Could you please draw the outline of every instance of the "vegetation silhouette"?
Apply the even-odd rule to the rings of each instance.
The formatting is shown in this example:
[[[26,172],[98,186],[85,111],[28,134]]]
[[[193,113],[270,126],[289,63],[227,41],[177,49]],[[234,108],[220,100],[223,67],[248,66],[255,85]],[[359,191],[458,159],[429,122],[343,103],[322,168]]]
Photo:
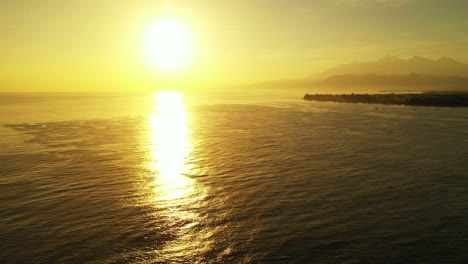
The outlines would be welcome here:
[[[389,94],[353,94],[343,94],[339,95],[327,94],[305,94],[303,98],[304,100],[323,101],[327,102],[350,103],[382,104],[421,106],[433,106],[456,107],[468,107],[468,93],[433,93],[411,94],[397,94],[393,93]]]

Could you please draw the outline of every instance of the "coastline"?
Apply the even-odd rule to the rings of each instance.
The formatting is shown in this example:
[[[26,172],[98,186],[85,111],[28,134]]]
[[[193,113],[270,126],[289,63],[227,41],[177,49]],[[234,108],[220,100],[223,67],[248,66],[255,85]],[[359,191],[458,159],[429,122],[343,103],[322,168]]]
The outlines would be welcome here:
[[[424,93],[418,94],[414,93],[402,94],[357,94],[351,93],[353,94],[313,94],[315,95],[307,94],[304,95],[303,100],[328,102],[347,103],[383,104],[386,105],[398,105],[421,106],[455,107],[468,107],[468,93]]]

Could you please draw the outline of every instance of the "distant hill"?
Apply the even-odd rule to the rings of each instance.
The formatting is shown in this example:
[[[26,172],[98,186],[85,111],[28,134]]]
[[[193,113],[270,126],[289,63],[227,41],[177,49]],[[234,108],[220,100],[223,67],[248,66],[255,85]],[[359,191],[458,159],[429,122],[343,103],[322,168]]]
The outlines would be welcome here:
[[[357,61],[332,68],[317,75],[312,76],[308,78],[275,80],[266,82],[243,86],[246,88],[256,87],[255,88],[288,90],[299,89],[309,89],[314,88],[322,90],[334,89],[343,91],[348,90],[358,91],[365,89],[369,90],[404,91],[468,91],[468,65],[458,61],[445,57],[435,60],[430,59],[417,56],[409,59],[402,59],[397,57],[387,56],[375,61],[361,62]]]
[[[444,90],[461,90],[465,89],[468,90],[468,78],[453,76],[440,76],[416,74],[402,75],[389,75],[367,74],[360,75],[348,74],[338,75],[332,76],[316,84],[327,86],[336,87],[398,87],[427,88],[438,88]]]
[[[332,68],[319,74],[314,77],[322,79],[337,75],[344,75],[348,74],[361,75],[369,74],[384,75],[409,75],[413,74],[437,76],[456,76],[468,78],[468,65],[450,58],[445,57],[435,60],[417,56],[406,60],[397,57],[387,56],[375,61],[371,61],[363,62],[357,61]]]

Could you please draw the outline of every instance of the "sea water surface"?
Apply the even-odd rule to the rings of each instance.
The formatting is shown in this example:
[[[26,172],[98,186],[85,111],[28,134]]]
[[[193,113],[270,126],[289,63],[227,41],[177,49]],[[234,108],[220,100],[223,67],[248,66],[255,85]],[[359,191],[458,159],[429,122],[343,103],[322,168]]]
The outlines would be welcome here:
[[[301,93],[269,94],[262,93],[205,95],[174,92],[160,92],[144,94],[0,94],[0,263],[468,263],[468,108],[414,107],[327,103],[301,101]]]

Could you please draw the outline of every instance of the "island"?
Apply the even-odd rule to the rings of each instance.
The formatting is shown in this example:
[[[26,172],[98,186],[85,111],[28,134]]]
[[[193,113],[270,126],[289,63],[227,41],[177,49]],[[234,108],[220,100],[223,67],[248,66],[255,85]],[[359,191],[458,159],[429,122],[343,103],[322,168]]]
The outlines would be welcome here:
[[[349,103],[383,104],[418,106],[432,106],[455,107],[468,107],[468,92],[440,93],[426,92],[424,93],[415,93],[399,94],[395,93],[387,94],[340,94],[305,94],[303,98],[304,100],[308,100],[328,102]]]

